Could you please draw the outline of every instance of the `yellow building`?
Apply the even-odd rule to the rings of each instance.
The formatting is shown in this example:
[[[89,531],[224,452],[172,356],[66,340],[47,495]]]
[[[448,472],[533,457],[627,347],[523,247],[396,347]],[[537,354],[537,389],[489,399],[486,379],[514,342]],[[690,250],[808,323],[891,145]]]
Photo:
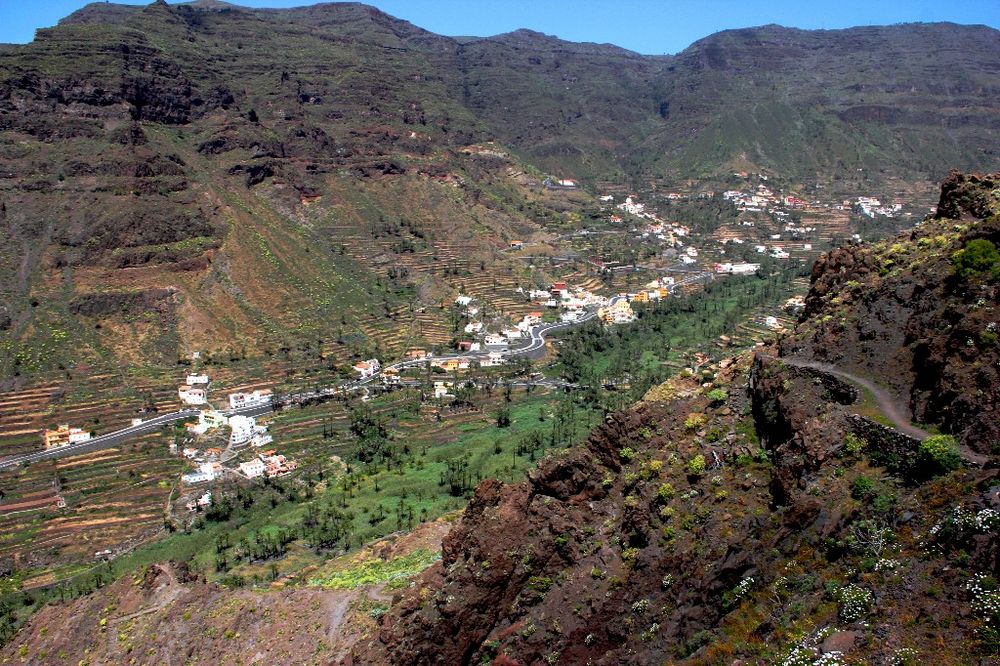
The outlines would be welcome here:
[[[79,428],[71,427],[67,424],[63,424],[58,426],[55,430],[45,430],[43,433],[43,439],[46,449],[55,448],[90,440],[91,436],[90,432],[85,431]]]

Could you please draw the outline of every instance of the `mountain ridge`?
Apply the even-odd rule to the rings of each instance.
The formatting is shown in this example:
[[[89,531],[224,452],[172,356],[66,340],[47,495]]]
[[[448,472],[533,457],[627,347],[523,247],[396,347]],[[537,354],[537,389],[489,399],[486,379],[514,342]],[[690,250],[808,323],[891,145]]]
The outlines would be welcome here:
[[[348,326],[366,343],[349,354],[369,352],[384,331],[354,304],[376,301],[378,312],[420,308],[449,291],[446,275],[427,276],[437,252],[451,254],[452,237],[470,245],[459,253],[506,277],[519,271],[497,249],[560,218],[564,203],[540,197],[526,182],[540,183],[545,173],[582,182],[582,202],[603,182],[632,190],[649,181],[668,187],[697,177],[721,184],[735,172],[758,171],[802,185],[873,187],[893,179],[928,188],[928,178],[956,167],[978,168],[1000,156],[1000,32],[953,26],[865,28],[828,35],[764,28],[709,37],[672,58],[646,57],[606,45],[575,44],[527,31],[469,41],[438,36],[355,2],[269,11],[198,5],[122,6],[90,4],[29,44],[0,51],[0,138],[10,166],[0,196],[7,207],[5,256],[0,257],[0,303],[13,321],[2,334],[5,374],[113,357],[123,348],[145,348],[129,356],[170,363],[211,339],[221,348],[240,349],[269,330],[267,348],[287,347],[279,330],[298,330],[302,322],[248,295],[268,292],[257,281],[275,285],[312,320],[310,337],[334,339]],[[440,236],[415,273],[384,290],[389,271],[367,265],[368,237],[411,206],[383,186],[409,191],[407,196],[452,201],[446,216],[456,224],[423,223]],[[174,294],[164,337],[142,324],[80,317],[71,303],[94,292],[127,288]],[[72,330],[83,341],[80,358],[38,355],[50,331]],[[318,290],[296,273],[264,270],[276,262],[314,276],[337,275]],[[507,157],[488,163],[465,147],[494,141]],[[302,238],[273,257],[276,227]],[[254,250],[237,232],[245,226],[269,240]],[[413,316],[414,341],[425,345],[442,339],[428,334]],[[349,268],[333,257],[342,247],[355,255]],[[130,341],[108,350],[110,330]],[[248,262],[233,282],[236,255]],[[402,252],[421,240],[414,237],[394,246]],[[838,40],[850,42],[849,52],[838,53]],[[191,333],[206,324],[212,335]],[[345,307],[331,315],[332,301]]]

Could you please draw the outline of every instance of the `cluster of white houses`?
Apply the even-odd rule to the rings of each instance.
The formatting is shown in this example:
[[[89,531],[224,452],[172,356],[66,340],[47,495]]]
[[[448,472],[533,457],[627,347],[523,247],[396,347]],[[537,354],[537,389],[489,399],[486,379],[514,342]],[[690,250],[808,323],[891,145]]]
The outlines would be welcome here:
[[[197,421],[186,425],[186,429],[192,436],[200,437],[213,430],[223,428],[229,428],[228,443],[230,448],[246,446],[261,447],[272,443],[273,439],[266,426],[258,424],[254,417],[240,414],[227,414],[221,411],[210,409],[204,409],[199,412]],[[182,475],[182,481],[187,484],[195,484],[215,480],[224,470],[218,459],[223,453],[219,448],[205,449],[204,454],[195,448],[184,448],[183,455],[199,464],[197,471]],[[273,392],[267,388],[248,392],[238,392],[228,395],[228,405],[232,410],[270,404],[273,399]],[[188,376],[188,384],[180,389],[190,388],[195,384],[208,384],[207,376]]]
[[[221,412],[213,410],[204,410],[199,413],[198,422],[187,425],[187,429],[192,435],[199,436],[206,434],[210,430],[226,426],[230,427],[229,446],[235,446],[250,445],[256,447],[264,446],[271,443],[273,439],[269,433],[266,426],[258,425],[254,417],[241,415],[228,416]]]
[[[210,382],[209,377],[205,374],[189,374],[186,378],[186,383],[178,387],[178,397],[183,403],[194,406],[203,405],[207,403],[207,389]]]
[[[576,321],[583,316],[589,307],[601,307],[607,304],[608,299],[579,287],[572,288],[565,282],[554,282],[548,290],[542,289],[531,290],[527,293],[530,300],[541,303],[548,308],[559,310],[559,317],[561,321],[570,322]],[[540,313],[533,313],[539,315],[540,324]]]
[[[209,377],[205,374],[189,374],[186,379],[186,383],[178,387],[178,398],[187,405],[198,406],[207,404],[208,396]],[[234,392],[227,397],[231,410],[268,404],[272,401],[273,397],[272,391],[268,389],[261,389],[250,392]]]

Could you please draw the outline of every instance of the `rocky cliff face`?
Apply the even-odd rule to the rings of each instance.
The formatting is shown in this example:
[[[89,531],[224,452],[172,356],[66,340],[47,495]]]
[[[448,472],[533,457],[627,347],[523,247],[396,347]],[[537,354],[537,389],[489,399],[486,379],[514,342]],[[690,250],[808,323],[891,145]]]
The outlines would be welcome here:
[[[983,453],[989,453],[998,439],[1000,392],[1000,349],[997,345],[999,287],[989,268],[976,274],[958,275],[955,255],[977,239],[1000,245],[1000,175],[952,175],[944,182],[937,213],[904,238],[891,239],[871,246],[855,246],[838,249],[820,258],[813,268],[811,289],[800,327],[781,343],[781,354],[826,360],[879,377],[896,391],[916,421],[940,427]]]
[[[993,410],[996,381],[969,384],[969,378],[996,372],[996,350],[967,345],[954,331],[964,318],[997,320],[996,278],[985,276],[963,286],[954,275],[953,255],[973,239],[991,235],[996,218],[983,219],[982,195],[994,211],[993,178],[955,176],[945,185],[944,211],[958,190],[975,205],[957,204],[970,215],[959,228],[951,219],[930,219],[911,235],[872,247],[851,247],[833,252],[816,265],[807,313],[794,332],[778,345],[655,389],[636,408],[609,417],[583,448],[547,458],[527,482],[511,486],[486,480],[445,543],[441,565],[398,599],[376,635],[356,645],[352,663],[641,664],[667,661],[696,664],[833,663],[973,663],[993,649],[999,618],[987,606],[999,566],[995,459],[968,454],[966,467],[931,478],[919,470],[920,439],[896,431],[868,394],[866,381],[894,400],[920,394],[918,419],[949,403],[945,427],[976,423],[962,438],[982,450],[990,435],[971,434],[997,425]],[[916,349],[941,349],[934,364],[899,366]],[[840,311],[844,302],[869,316]]]

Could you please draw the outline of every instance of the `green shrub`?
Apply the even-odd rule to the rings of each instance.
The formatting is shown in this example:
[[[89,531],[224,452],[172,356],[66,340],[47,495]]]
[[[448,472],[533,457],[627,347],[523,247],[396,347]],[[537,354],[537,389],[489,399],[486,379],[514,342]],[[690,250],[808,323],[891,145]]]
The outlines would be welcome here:
[[[706,424],[707,420],[704,414],[695,412],[689,414],[685,420],[684,425],[688,430],[695,430]]]
[[[635,451],[629,447],[625,447],[620,450],[619,454],[621,461],[626,463],[631,462],[635,455]]]
[[[527,580],[527,586],[529,589],[543,593],[547,592],[552,587],[552,581],[550,577],[532,576]]]
[[[693,476],[700,476],[705,472],[706,466],[706,462],[704,456],[700,454],[698,454],[687,463],[687,473]]]
[[[856,457],[861,455],[867,447],[867,441],[853,433],[849,432],[845,435],[844,442],[844,447],[845,451],[848,455]]]
[[[873,597],[870,591],[853,584],[839,590],[839,615],[841,619],[847,622],[854,622],[864,617],[870,612],[873,601]]]
[[[859,500],[866,500],[871,498],[875,493],[874,481],[863,475],[856,478],[852,484],[851,489],[851,494],[854,499]]]
[[[949,435],[936,435],[928,438],[921,443],[918,450],[918,464],[922,471],[931,475],[943,474],[957,469],[962,464],[955,438]]]
[[[964,279],[969,279],[988,274],[995,279],[1000,278],[1000,254],[993,242],[985,239],[976,239],[968,242],[963,248],[952,255],[952,260],[956,275]]]
[[[728,397],[727,393],[724,389],[718,388],[712,390],[707,393],[707,396],[713,404],[720,404],[724,402]]]

